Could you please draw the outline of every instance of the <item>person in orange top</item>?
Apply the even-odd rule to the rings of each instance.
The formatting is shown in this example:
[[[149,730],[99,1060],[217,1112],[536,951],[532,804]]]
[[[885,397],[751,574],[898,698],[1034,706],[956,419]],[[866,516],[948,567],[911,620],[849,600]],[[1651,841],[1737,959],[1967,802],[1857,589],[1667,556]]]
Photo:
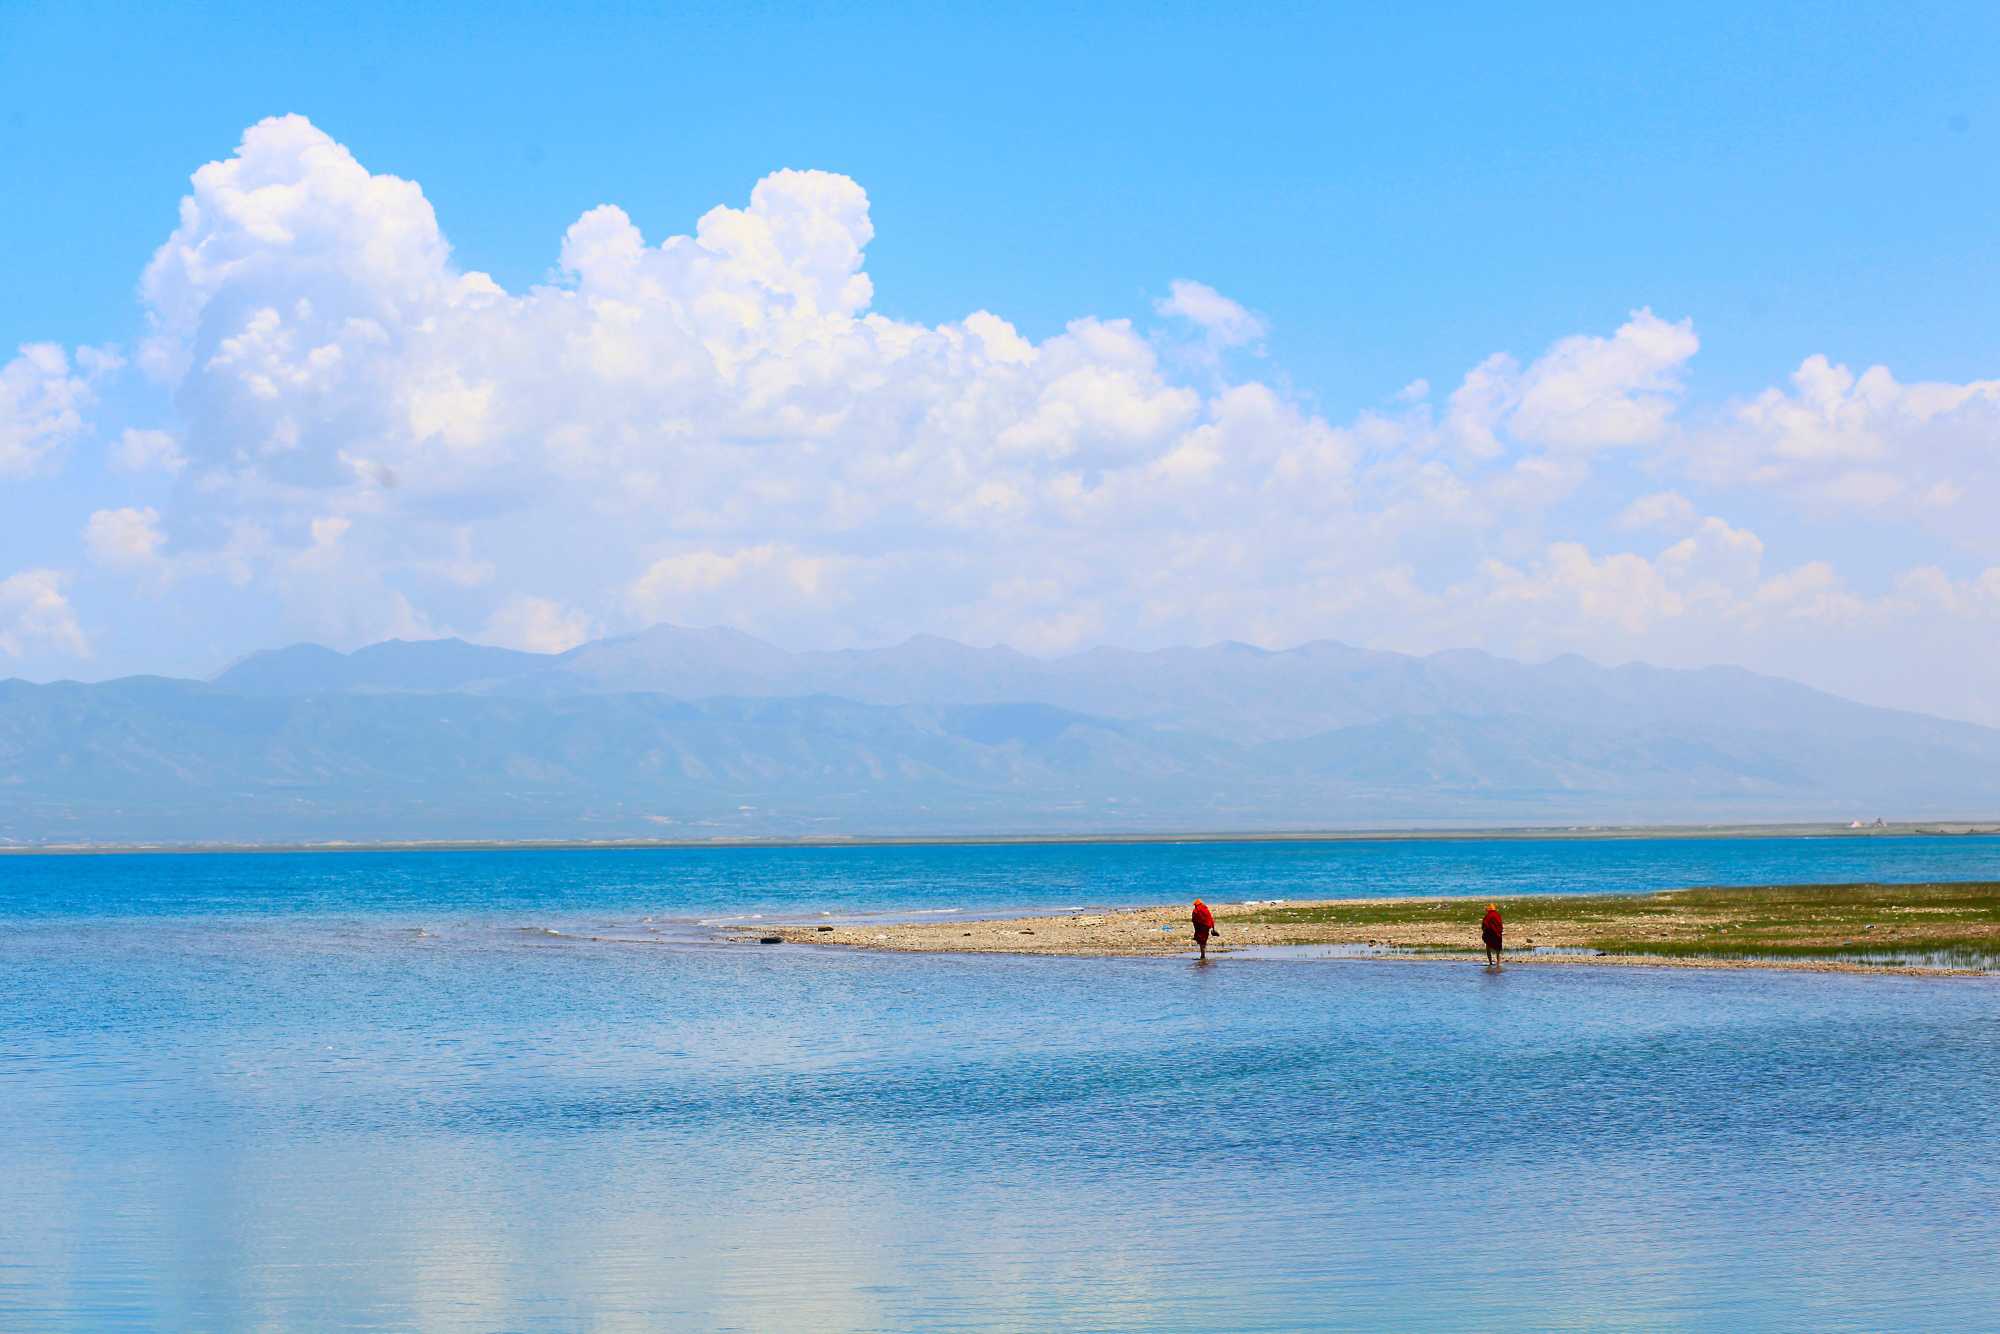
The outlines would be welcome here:
[[[1197,898],[1194,902],[1191,916],[1195,940],[1200,952],[1200,959],[1205,962],[1207,945],[1211,935],[1219,936],[1212,911],[1201,899]]]
[[[1486,952],[1489,967],[1499,968],[1503,944],[1503,923],[1501,914],[1496,904],[1489,904],[1482,921],[1480,930]]]

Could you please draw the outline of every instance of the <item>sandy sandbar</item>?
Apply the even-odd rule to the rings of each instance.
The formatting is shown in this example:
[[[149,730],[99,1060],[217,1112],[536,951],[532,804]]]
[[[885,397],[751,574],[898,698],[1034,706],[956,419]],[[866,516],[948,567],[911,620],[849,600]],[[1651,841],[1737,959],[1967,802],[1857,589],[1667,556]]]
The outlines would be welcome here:
[[[745,940],[776,936],[786,942],[889,952],[1032,955],[1076,957],[1196,957],[1187,904],[990,919],[947,919],[892,923],[801,923],[760,927]],[[1478,934],[1483,898],[1292,900],[1281,905],[1215,905],[1219,936],[1210,942],[1211,959],[1250,950],[1266,957],[1290,953],[1281,947],[1330,946],[1354,948],[1356,961],[1392,960],[1484,965]],[[1987,975],[1987,969],[1911,962],[1870,962],[1834,954],[1840,943],[1829,935],[1827,957],[1727,957],[1645,952],[1647,946],[1592,952],[1606,934],[1604,920],[1568,907],[1562,895],[1512,900],[1505,965],[1543,966],[1638,966],[1692,969],[1749,969],[1915,975]],[[1642,926],[1622,928],[1666,948],[1695,931],[1712,929],[1713,915],[1675,912],[1669,895],[1631,897],[1648,908]],[[1267,920],[1274,916],[1297,918],[1321,910],[1368,909],[1393,907],[1392,921]],[[1867,948],[1894,947],[1893,937],[1869,937]]]

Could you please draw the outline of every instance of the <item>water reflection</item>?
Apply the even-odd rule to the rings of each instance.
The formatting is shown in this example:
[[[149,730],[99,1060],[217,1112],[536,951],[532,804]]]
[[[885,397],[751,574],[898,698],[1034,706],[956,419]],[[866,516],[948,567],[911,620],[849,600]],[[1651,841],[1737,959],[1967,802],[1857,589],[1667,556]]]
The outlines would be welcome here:
[[[2000,983],[1582,968],[1483,971],[1382,961],[1368,964],[873,957],[804,950],[618,946],[526,936],[508,926],[430,930],[359,918],[211,927],[74,923],[1,936],[0,1167],[10,1206],[0,1218],[0,1325],[29,1327],[674,1325],[693,1328],[1227,1328],[1670,1325],[1912,1327],[1978,1322],[2000,1305],[1990,1257],[1999,1238]]]

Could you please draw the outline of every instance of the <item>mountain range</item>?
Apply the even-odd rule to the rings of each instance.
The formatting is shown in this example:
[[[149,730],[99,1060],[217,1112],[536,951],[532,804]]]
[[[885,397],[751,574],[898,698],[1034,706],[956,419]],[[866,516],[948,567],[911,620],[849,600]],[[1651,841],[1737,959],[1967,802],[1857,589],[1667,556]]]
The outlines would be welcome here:
[[[93,684],[0,682],[0,840],[16,843],[568,838],[1214,831],[1410,826],[1990,817],[2000,812],[2000,730],[1850,702],[1794,683],[1733,668],[1603,667],[1573,656],[1530,665],[1468,650],[1415,657],[1321,641],[1278,652],[1232,643],[1145,652],[1102,648],[1050,660],[924,636],[880,649],[791,652],[734,630],[663,626],[546,655],[445,640],[388,641],[346,654],[309,644],[254,654],[206,682],[141,676]]]

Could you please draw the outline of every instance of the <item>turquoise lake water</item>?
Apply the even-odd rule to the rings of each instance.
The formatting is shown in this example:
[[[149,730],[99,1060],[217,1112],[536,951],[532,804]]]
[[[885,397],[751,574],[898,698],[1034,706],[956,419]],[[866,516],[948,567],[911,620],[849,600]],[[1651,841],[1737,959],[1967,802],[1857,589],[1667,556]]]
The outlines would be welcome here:
[[[2000,839],[1908,838],[200,855],[0,858],[0,1328],[877,1329],[1994,1328],[2000,1297],[2000,979],[1472,966],[1391,962],[1111,960],[886,956],[713,943],[698,923],[760,914],[798,917],[1360,894],[1577,892],[1729,883],[2000,878]],[[584,929],[647,943],[592,944]]]

